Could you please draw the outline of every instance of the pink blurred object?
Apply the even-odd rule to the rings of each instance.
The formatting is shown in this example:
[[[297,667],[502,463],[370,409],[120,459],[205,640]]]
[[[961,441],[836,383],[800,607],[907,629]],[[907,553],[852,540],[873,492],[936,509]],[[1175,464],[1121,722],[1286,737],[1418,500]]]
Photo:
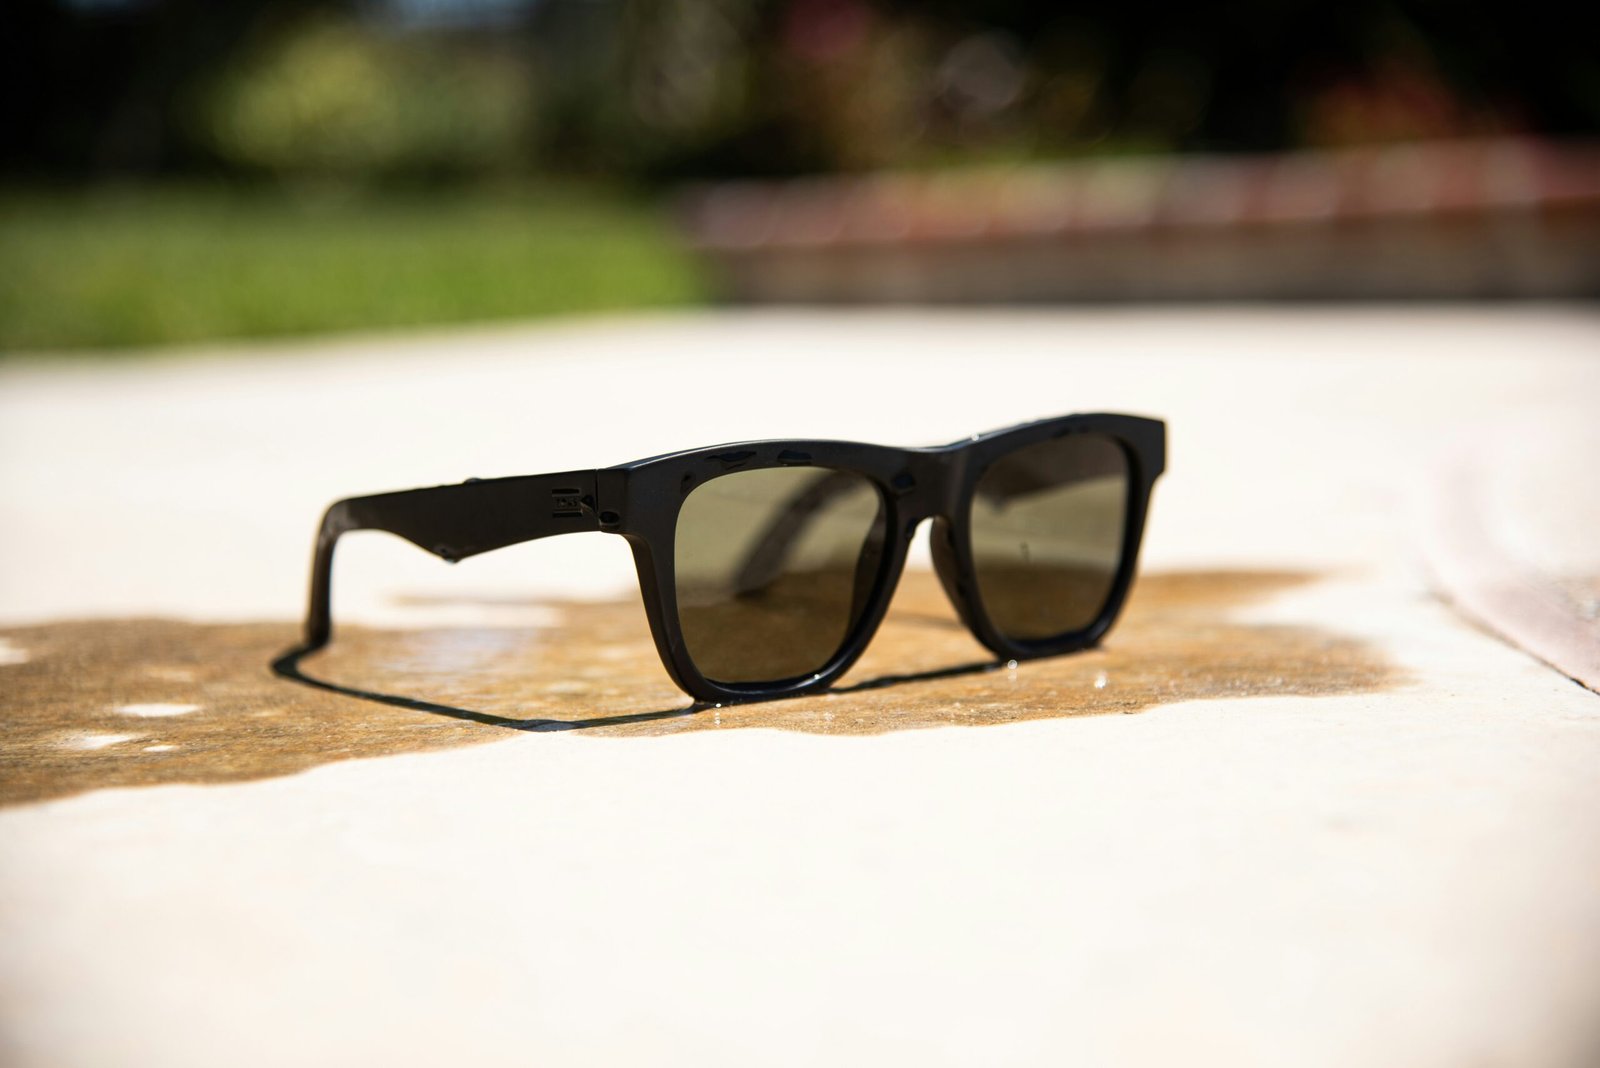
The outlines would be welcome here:
[[[1259,156],[1169,156],[975,170],[712,185],[693,190],[685,199],[688,230],[732,300],[789,302],[1025,302],[1057,300],[1600,297],[1600,144],[1507,139]]]

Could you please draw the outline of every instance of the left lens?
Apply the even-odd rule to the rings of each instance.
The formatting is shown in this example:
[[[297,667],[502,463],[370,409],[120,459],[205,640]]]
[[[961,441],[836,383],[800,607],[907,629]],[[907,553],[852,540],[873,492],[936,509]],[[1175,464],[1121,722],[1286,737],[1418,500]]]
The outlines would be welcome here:
[[[1024,641],[1047,640],[1089,628],[1105,608],[1121,563],[1130,491],[1130,471],[1126,454],[1115,440],[1099,433],[1081,433],[1029,445],[1000,457],[984,470],[975,487],[969,532],[979,590],[989,621],[1007,638]]]
[[[679,621],[689,656],[705,678],[728,685],[788,682],[819,671],[834,658],[861,617],[881,575],[885,541],[885,508],[876,485],[864,477],[850,472],[809,467],[790,467],[731,472],[694,488],[680,507],[675,536],[675,571]]]

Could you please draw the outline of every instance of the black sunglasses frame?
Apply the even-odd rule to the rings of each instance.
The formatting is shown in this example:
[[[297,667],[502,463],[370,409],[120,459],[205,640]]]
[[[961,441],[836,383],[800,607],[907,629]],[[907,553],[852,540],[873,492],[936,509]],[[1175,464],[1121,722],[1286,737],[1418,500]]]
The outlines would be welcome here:
[[[880,625],[899,580],[914,532],[924,519],[934,520],[931,541],[935,570],[965,626],[1001,660],[1021,660],[1070,652],[1096,644],[1116,621],[1132,584],[1153,485],[1165,467],[1165,425],[1160,420],[1128,415],[1099,413],[1072,415],[1023,424],[932,448],[895,448],[854,442],[783,440],[743,442],[666,454],[604,469],[490,479],[340,500],[324,514],[315,551],[303,654],[326,645],[332,636],[331,581],[334,547],[342,534],[370,528],[393,533],[450,562],[514,544],[564,533],[599,531],[623,536],[631,546],[647,616],[661,661],[677,685],[699,701],[724,703],[785,697],[824,689],[850,669]],[[700,484],[736,471],[795,466],[819,467],[861,475],[880,493],[887,536],[876,580],[858,619],[832,658],[817,671],[797,678],[759,683],[726,684],[706,678],[689,655],[679,621],[674,561],[677,518],[684,499]],[[1129,479],[1121,558],[1105,606],[1087,627],[1046,640],[1019,642],[992,624],[982,602],[968,533],[974,488],[983,472],[1000,457],[1032,444],[1084,433],[1100,434],[1120,445],[1127,459]]]

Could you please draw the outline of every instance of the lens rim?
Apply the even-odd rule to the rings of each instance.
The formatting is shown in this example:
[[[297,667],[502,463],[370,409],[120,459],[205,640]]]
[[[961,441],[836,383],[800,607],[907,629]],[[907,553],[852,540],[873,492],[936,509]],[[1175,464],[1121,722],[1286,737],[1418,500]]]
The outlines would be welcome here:
[[[827,688],[858,660],[883,618],[903,570],[912,534],[924,518],[933,520],[932,544],[935,568],[959,616],[975,637],[1001,661],[1055,655],[1094,645],[1118,619],[1133,579],[1153,485],[1165,467],[1166,433],[1162,421],[1133,415],[1090,412],[1037,421],[931,448],[909,449],[839,441],[783,440],[744,442],[663,455],[596,472],[596,494],[607,506],[598,516],[601,531],[622,535],[630,544],[654,641],[666,670],[677,685],[702,703],[725,703],[792,696]],[[881,491],[887,537],[877,580],[861,615],[833,659],[812,675],[766,683],[722,684],[704,677],[689,656],[678,620],[675,573],[676,522],[683,499],[705,480],[735,471],[780,466],[819,466],[861,474]],[[1129,489],[1121,558],[1111,593],[1096,620],[1087,628],[1046,640],[1021,641],[1008,637],[991,622],[979,595],[970,537],[970,502],[978,477],[995,458],[1035,442],[1090,431],[1106,434],[1122,447],[1129,462]]]
[[[1106,619],[1106,603],[1102,603],[1089,623],[1082,627],[1065,630],[1044,638],[1024,638],[1011,635],[998,624],[985,601],[974,544],[973,513],[977,487],[985,473],[1008,457],[1042,442],[1031,440],[990,456],[973,474],[970,491],[964,496],[959,522],[965,553],[964,565],[972,577],[970,598],[974,612],[982,617],[986,626],[1003,639],[1009,648],[1021,650],[1026,658],[1051,655],[1093,643],[1084,639],[1093,632],[1095,640],[1108,629],[1111,621]],[[1134,487],[1136,457],[1131,454],[1127,443],[1109,434],[1089,431],[1079,431],[1047,439],[1043,442],[1070,437],[1095,437],[1109,442],[1120,450],[1124,460],[1125,488],[1119,556],[1105,600],[1109,603],[1131,581],[1133,561],[1138,549],[1138,536],[1131,537],[1136,506]]]
[[[885,580],[885,567],[888,561],[889,522],[889,502],[882,486],[877,480],[856,472],[847,471],[873,492],[878,503],[879,511],[873,523],[881,516],[885,532],[885,551],[881,557],[860,617],[848,625],[838,645],[818,669],[776,679],[750,682],[736,682],[706,677],[717,685],[740,691],[751,689],[764,690],[776,687],[791,687],[808,681],[831,670],[843,652],[857,643],[857,633],[871,608],[877,601]],[[841,472],[843,468],[818,464],[782,464],[778,465],[744,467],[723,472],[698,482],[679,502],[678,517],[695,492],[720,480],[759,470],[792,469],[803,466],[810,470]],[[677,539],[680,532],[675,521],[673,545],[674,567],[674,611],[680,633],[683,627],[676,572]],[[689,639],[684,635],[686,654]],[[860,645],[863,650],[866,642],[861,640]]]

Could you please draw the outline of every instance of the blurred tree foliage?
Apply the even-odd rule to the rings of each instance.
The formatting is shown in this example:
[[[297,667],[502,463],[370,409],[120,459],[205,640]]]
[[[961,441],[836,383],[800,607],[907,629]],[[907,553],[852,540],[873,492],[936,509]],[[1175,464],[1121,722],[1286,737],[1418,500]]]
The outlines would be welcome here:
[[[345,180],[400,175],[447,176],[505,170],[518,165],[531,139],[535,97],[526,65],[517,54],[504,49],[421,46],[415,39],[370,33],[351,20],[325,14],[304,18],[274,33],[225,69],[199,99],[199,123],[208,147],[229,164],[300,178]]]
[[[547,0],[496,4],[496,19],[408,23],[397,0],[10,0],[0,10],[0,89],[9,111],[0,162],[12,176],[228,172],[369,182],[541,171],[658,182],[687,176],[764,175],[1142,150],[1250,150],[1523,132],[1586,137],[1600,128],[1600,61],[1593,5],[1477,0],[1245,0],[1227,5],[1167,5],[1144,0],[1094,0],[1067,6],[1039,0]]]

